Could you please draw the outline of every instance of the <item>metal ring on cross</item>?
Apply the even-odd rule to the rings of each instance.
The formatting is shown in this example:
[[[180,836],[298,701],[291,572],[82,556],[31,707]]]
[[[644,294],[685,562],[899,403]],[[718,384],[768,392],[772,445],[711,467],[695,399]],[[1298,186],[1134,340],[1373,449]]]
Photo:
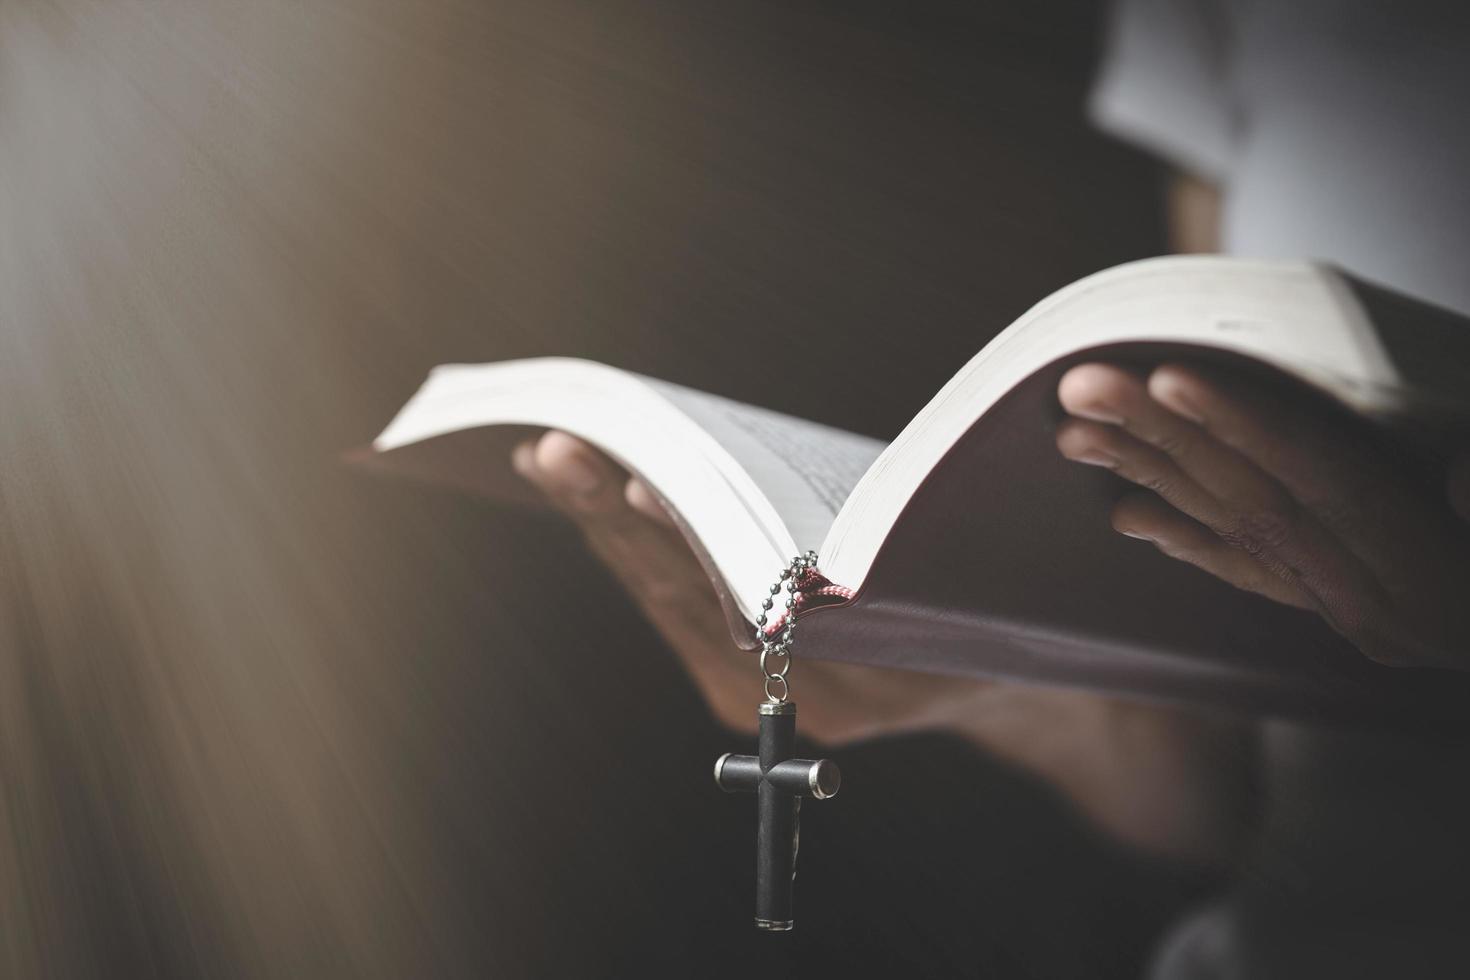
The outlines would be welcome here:
[[[767,678],[775,677],[784,679],[792,663],[789,650],[769,647],[763,647],[760,653],[759,665],[763,675]],[[779,670],[773,671],[768,668],[768,658],[773,656],[784,658]]]

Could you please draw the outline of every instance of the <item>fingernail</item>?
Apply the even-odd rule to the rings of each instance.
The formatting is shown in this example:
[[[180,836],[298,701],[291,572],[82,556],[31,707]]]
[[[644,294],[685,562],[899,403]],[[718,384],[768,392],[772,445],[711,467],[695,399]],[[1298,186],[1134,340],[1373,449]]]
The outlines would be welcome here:
[[[1151,392],[1156,400],[1172,412],[1198,425],[1204,425],[1204,415],[1186,393],[1184,386],[1168,374],[1158,377],[1151,385]]]
[[[564,458],[557,473],[557,479],[567,490],[580,495],[590,495],[599,489],[603,482],[602,472],[596,465],[579,454],[573,453]]]
[[[1098,449],[1088,448],[1073,454],[1067,454],[1070,460],[1088,465],[1114,469],[1119,465],[1120,461],[1115,457]]]
[[[1089,420],[1114,425],[1121,425],[1125,423],[1121,415],[1101,407],[1093,405],[1086,405],[1068,410],[1072,415]]]
[[[1156,543],[1156,539],[1148,535],[1132,529],[1122,528],[1118,528],[1119,532],[1131,538]]]
[[[1166,408],[1189,421],[1198,425],[1204,425],[1205,421],[1202,413],[1190,402],[1176,392],[1170,394],[1168,398],[1164,403]]]
[[[529,478],[534,471],[534,447],[532,443],[527,442],[516,445],[512,451],[511,458],[513,470],[521,476]]]
[[[625,500],[634,510],[658,522],[671,527],[675,526],[672,518],[653,492],[641,478],[635,477],[629,480],[625,488]]]

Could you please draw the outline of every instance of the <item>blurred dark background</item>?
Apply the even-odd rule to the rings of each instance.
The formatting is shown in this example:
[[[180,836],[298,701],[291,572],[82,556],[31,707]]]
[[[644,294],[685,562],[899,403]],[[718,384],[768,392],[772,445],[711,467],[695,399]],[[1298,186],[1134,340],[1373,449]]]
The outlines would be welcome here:
[[[966,357],[1041,295],[1088,271],[1162,250],[1158,173],[1087,129],[1082,112],[1102,9],[1084,3],[555,1],[98,4],[20,0],[0,6],[0,963],[7,976],[243,977],[753,975],[1132,976],[1200,879],[1107,845],[1040,783],[936,737],[845,750],[843,796],[806,812],[797,933],[767,937],[749,927],[753,804],[712,786],[710,761],[743,742],[713,725],[671,656],[564,525],[448,495],[368,480],[337,465],[336,453],[371,439],[434,364],[563,352],[593,358],[878,436],[892,436]]]

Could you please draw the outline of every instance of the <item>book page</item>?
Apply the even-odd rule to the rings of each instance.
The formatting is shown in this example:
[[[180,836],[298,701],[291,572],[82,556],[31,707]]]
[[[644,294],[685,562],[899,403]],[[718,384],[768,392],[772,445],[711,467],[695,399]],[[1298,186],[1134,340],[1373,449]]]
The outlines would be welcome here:
[[[886,446],[885,442],[647,377],[645,381],[713,437],[741,465],[777,511],[800,549],[817,549],[851,491]]]
[[[1302,262],[1265,262],[1210,256],[1178,256],[1134,262],[1087,277],[1044,299],[994,339],[956,374],[892,443],[855,488],[820,549],[824,574],[844,587],[859,588],[898,517],[932,469],[989,408],[1031,374],[1052,363],[1090,348],[1122,343],[1190,345],[1249,357],[1316,388],[1360,414],[1384,417],[1402,409],[1408,394],[1378,335],[1341,277],[1329,268]],[[1032,474],[1008,471],[1006,478],[1024,480]],[[1039,416],[1031,423],[1040,428],[1047,420]]]
[[[605,365],[565,358],[543,358],[484,365],[441,365],[373,443],[387,470],[402,462],[440,482],[464,486],[461,471],[508,469],[508,450],[487,459],[472,455],[478,448],[468,434],[485,427],[512,426],[563,430],[584,439],[645,480],[668,506],[717,585],[723,584],[740,615],[753,622],[774,570],[783,566],[798,549],[779,512],[735,455],[669,396],[641,377]],[[788,455],[816,457],[792,448],[797,438],[790,426],[744,414],[734,402],[715,409],[722,400],[683,397],[673,394],[709,422],[780,495],[787,512],[810,518],[819,512],[821,534],[830,523],[834,506],[801,507],[800,498],[816,496],[810,486],[762,462],[776,457],[754,431],[785,431]],[[830,477],[824,491],[833,498],[857,480],[854,476]]]

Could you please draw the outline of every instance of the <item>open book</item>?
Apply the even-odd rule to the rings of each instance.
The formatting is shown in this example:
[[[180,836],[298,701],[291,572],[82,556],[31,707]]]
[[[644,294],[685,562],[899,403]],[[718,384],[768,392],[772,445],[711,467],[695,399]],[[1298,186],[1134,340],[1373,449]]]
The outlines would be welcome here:
[[[798,655],[930,671],[1075,685],[1280,714],[1330,719],[1470,717],[1470,685],[1439,673],[1372,666],[1314,616],[1238,591],[1111,530],[1107,514],[1122,487],[1111,473],[1064,462],[1055,449],[1056,383],[1065,368],[1086,357],[1147,364],[1166,358],[1222,359],[1270,371],[1383,427],[1425,432],[1470,416],[1470,322],[1358,282],[1327,266],[1176,256],[1130,263],[1080,280],[1040,302],[966,363],[890,444],[588,361],[553,358],[438,367],[373,444],[371,465],[507,500],[527,496],[508,466],[510,445],[531,430],[557,428],[587,440],[642,477],[667,506],[720,593],[736,643],[754,648],[754,621],[772,579],[794,554],[814,549],[826,588],[803,606]]]

